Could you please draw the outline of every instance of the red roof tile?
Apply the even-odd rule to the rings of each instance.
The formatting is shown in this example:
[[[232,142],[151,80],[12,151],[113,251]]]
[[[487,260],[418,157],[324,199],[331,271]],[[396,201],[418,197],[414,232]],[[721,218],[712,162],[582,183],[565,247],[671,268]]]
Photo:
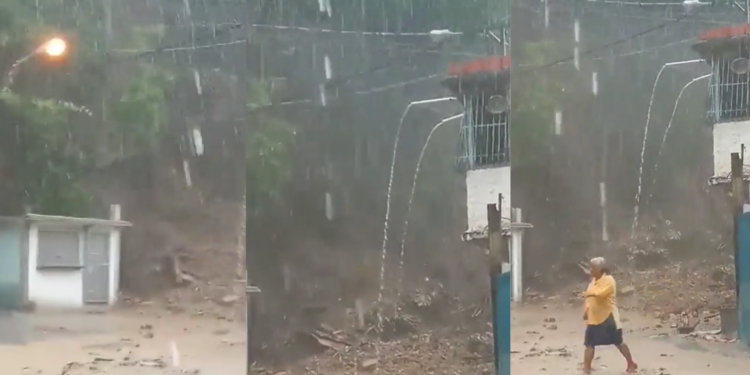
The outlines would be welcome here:
[[[511,61],[509,56],[491,56],[489,57],[475,60],[463,63],[450,64],[448,68],[448,74],[452,76],[458,76],[488,73],[496,73],[510,69]]]
[[[700,41],[705,41],[721,39],[726,39],[735,37],[746,36],[750,36],[750,23],[737,26],[731,26],[713,29],[702,32],[699,36]]]

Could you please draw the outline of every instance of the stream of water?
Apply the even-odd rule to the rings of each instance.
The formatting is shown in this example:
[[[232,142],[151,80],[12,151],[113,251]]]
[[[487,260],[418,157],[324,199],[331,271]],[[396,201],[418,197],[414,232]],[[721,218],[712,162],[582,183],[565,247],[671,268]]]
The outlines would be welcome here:
[[[687,83],[680,91],[675,102],[668,124],[666,128],[657,154],[656,161],[654,164],[654,177],[652,181],[652,185],[651,192],[646,200],[647,205],[653,196],[654,192],[654,188],[656,184],[658,175],[657,173],[658,169],[658,164],[661,156],[668,136],[671,129],[676,112],[681,98],[686,89],[691,85],[696,82],[703,79],[707,78],[711,76],[711,74],[708,74],[695,78]]]
[[[400,245],[399,266],[398,292],[400,297],[403,276],[404,260],[406,239],[408,231],[409,218],[415,194],[419,174],[422,162],[430,141],[434,133],[443,125],[453,120],[461,118],[465,115],[463,114],[459,114],[444,119],[435,125],[431,130],[422,148],[418,159],[413,177],[413,181],[407,207]]]
[[[388,230],[391,208],[391,203],[395,166],[397,158],[398,145],[404,121],[411,108],[414,106],[453,101],[458,100],[454,97],[444,97],[411,102],[405,109],[400,119],[396,132],[393,149],[389,174],[386,198],[386,209],[383,230],[383,237],[381,251],[380,278],[379,291],[377,300],[378,312],[377,317],[379,326],[382,326],[382,316],[380,307],[382,303],[385,287],[385,271],[387,256]]]
[[[646,124],[644,130],[644,134],[640,156],[640,161],[639,165],[637,190],[635,198],[634,213],[633,221],[631,231],[631,238],[635,238],[638,222],[643,182],[643,173],[645,161],[645,155],[650,123],[653,104],[659,79],[666,68],[672,66],[703,62],[703,59],[696,59],[692,60],[678,61],[664,64],[659,71],[654,81],[647,111],[647,115]]]

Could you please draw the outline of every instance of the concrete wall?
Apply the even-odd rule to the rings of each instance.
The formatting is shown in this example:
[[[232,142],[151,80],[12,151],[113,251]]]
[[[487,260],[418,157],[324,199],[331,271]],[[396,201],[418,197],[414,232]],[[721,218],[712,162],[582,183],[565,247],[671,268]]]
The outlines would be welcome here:
[[[32,223],[29,230],[28,249],[28,301],[41,308],[80,308],[84,306],[84,269],[37,269],[37,262],[39,247],[39,228],[45,228],[45,224]],[[109,245],[110,249],[109,290],[109,305],[116,303],[119,292],[120,256],[120,228],[93,228],[94,231],[110,231]],[[83,228],[78,228],[82,244],[85,237]]]
[[[730,157],[731,153],[742,153],[741,146],[743,144],[750,149],[750,121],[739,121],[735,122],[718,123],[713,126],[713,149],[714,177],[729,177],[731,174],[731,161]]]
[[[509,167],[491,168],[468,171],[466,175],[467,218],[468,228],[468,232],[483,232],[487,226],[487,204],[497,203],[499,193],[503,195],[502,210],[501,214],[504,219],[509,219],[511,210],[511,178],[510,167]]]

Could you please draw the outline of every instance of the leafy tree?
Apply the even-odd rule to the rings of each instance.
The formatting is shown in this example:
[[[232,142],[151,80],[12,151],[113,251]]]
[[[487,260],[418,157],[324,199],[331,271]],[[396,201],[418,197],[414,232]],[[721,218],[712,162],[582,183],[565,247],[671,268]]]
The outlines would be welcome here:
[[[70,53],[62,59],[52,60],[39,56],[18,67],[14,84],[0,95],[0,160],[0,167],[7,179],[0,187],[2,197],[14,197],[1,208],[8,213],[18,213],[24,205],[39,213],[85,215],[93,203],[81,180],[87,172],[112,160],[136,153],[150,152],[157,145],[167,119],[166,102],[174,80],[174,67],[165,68],[152,63],[137,61],[114,67],[102,47],[109,44],[102,23],[91,20],[105,18],[113,9],[106,9],[108,2],[93,2],[84,12],[77,2],[65,1],[46,3],[35,9],[25,2],[11,0],[0,3],[0,67],[4,77],[17,58],[26,54],[52,35],[61,35],[69,41]],[[130,27],[118,31],[118,42],[125,46],[136,48],[152,47],[158,38],[157,32]]]
[[[557,47],[549,43],[540,42],[523,44],[520,48],[514,47],[514,56],[530,68],[519,69],[518,75],[512,76],[511,90],[512,94],[511,126],[512,152],[512,162],[514,166],[533,165],[545,162],[551,149],[550,144],[554,135],[555,110],[557,106],[556,101],[562,91],[560,81],[549,77],[547,73],[541,74],[535,74],[534,69],[538,69],[549,61],[554,61],[549,57],[555,55]]]
[[[291,155],[295,132],[294,128],[287,122],[267,115],[260,111],[252,113],[248,121],[249,126],[246,138],[246,158],[247,210],[250,215],[259,215],[272,205],[279,202],[283,185],[287,182],[290,176],[291,164]],[[265,86],[262,82],[251,81],[249,85],[249,105],[251,109],[269,105],[270,101],[266,93]]]

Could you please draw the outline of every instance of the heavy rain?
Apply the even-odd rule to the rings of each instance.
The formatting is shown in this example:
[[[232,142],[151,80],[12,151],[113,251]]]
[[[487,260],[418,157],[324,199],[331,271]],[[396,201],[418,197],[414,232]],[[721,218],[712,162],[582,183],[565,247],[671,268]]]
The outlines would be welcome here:
[[[524,238],[522,270],[523,304],[512,307],[512,370],[523,374],[536,372],[618,374],[626,370],[646,374],[701,374],[713,371],[739,374],[738,367],[747,362],[747,334],[738,322],[748,318],[736,276],[743,264],[746,191],[743,181],[744,129],[747,124],[747,73],[746,29],[750,13],[744,1],[588,1],[544,0],[535,2],[513,2],[511,13],[512,55],[512,206],[523,210],[525,219],[532,227]],[[602,257],[617,283],[614,315],[633,360],[624,360],[619,351],[596,348],[592,368],[584,355],[594,355],[593,345],[583,339],[596,323],[580,321],[589,300],[584,293]]]
[[[260,1],[250,12],[249,74],[251,85],[248,144],[248,274],[255,291],[250,300],[252,371],[263,374],[440,373],[491,373],[494,361],[489,280],[485,246],[465,239],[482,235],[480,225],[467,227],[467,216],[486,211],[486,202],[467,204],[466,177],[481,165],[508,168],[507,86],[509,65],[504,57],[509,53],[509,2],[465,1],[390,0],[381,2],[323,0],[316,1]],[[492,66],[487,81],[457,73],[478,64]],[[499,93],[488,97],[471,93],[484,85]],[[495,124],[478,130],[471,126],[481,118]],[[482,134],[485,144],[474,142]],[[483,108],[493,104],[491,114]]]
[[[247,3],[235,0],[33,1],[0,1],[0,120],[0,274],[0,342],[1,372],[20,374],[237,374],[245,369],[245,154],[247,79]]]

